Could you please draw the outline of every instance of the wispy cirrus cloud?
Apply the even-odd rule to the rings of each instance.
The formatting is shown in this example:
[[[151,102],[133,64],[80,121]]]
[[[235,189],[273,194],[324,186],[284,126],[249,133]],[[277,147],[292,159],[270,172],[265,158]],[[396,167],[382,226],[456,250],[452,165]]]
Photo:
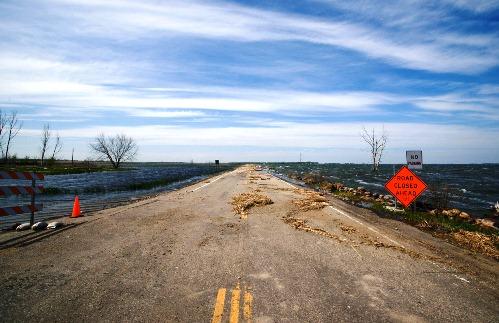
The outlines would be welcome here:
[[[284,41],[306,42],[351,50],[392,65],[435,72],[479,73],[498,65],[498,38],[496,34],[469,34],[463,35],[453,32],[440,31],[433,37],[423,29],[412,30],[408,33],[399,33],[359,22],[344,20],[339,16],[333,19],[322,19],[315,17],[252,8],[225,2],[187,2],[183,1],[141,2],[118,0],[105,1],[53,0],[54,6],[48,11],[54,25],[42,25],[40,29],[33,31],[43,37],[47,33],[52,34],[58,23],[64,24],[68,29],[58,32],[63,37],[84,37],[89,34],[95,37],[129,41],[147,38],[155,39],[190,36],[239,42],[261,42]],[[462,39],[469,39],[464,45]],[[11,22],[14,29],[17,23]],[[19,27],[18,33],[24,29]],[[448,39],[446,43],[441,39]]]

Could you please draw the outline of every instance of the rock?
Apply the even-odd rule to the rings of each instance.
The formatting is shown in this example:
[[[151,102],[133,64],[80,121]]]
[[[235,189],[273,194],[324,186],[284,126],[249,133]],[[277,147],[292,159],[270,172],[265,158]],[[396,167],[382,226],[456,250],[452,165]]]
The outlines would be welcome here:
[[[379,199],[383,199],[384,197],[384,195],[383,194],[379,194],[378,197]]]
[[[462,212],[458,209],[454,209],[456,208],[449,210],[449,211],[452,217],[453,216],[460,216],[458,215]]]
[[[319,187],[321,188],[319,189],[325,190],[323,191],[329,192],[333,191],[333,184],[329,182],[321,182]]]
[[[365,188],[363,187],[357,187],[357,191],[361,191],[361,192],[365,191]]]
[[[470,215],[469,214],[465,212],[461,212],[458,216],[460,218],[464,220],[468,220],[470,219]]]
[[[57,229],[63,227],[64,224],[62,222],[54,221],[52,222],[51,222],[47,225],[47,229]]]
[[[451,212],[448,210],[444,210],[440,213],[445,216],[450,217],[452,216]]]
[[[42,221],[35,223],[32,227],[31,226],[32,230],[38,231],[46,229],[48,224],[46,222]]]
[[[364,194],[366,196],[371,196],[371,192],[367,191],[365,191]]]
[[[21,231],[28,230],[30,227],[30,223],[23,223],[16,227],[16,231]]]
[[[398,212],[401,213],[406,211],[404,209],[396,208],[392,206],[384,206],[384,208],[390,211],[394,212]]]
[[[343,189],[344,188],[344,184],[340,183],[334,183],[333,186],[334,189],[339,191]]]
[[[434,209],[430,211],[429,210],[429,214],[433,215],[437,215],[438,214],[438,210]]]
[[[392,199],[393,198],[389,195],[386,195],[383,197],[385,201],[388,201]]]
[[[478,225],[484,228],[495,228],[495,222],[490,219],[476,219],[475,222]]]

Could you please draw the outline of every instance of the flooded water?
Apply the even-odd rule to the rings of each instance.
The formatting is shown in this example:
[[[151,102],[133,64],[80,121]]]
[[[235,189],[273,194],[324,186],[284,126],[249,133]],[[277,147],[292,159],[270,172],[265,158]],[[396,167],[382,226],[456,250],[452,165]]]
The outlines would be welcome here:
[[[40,219],[70,214],[75,195],[79,196],[83,212],[88,212],[128,203],[136,199],[179,188],[204,179],[217,172],[231,168],[231,166],[222,166],[217,169],[214,165],[202,164],[185,164],[148,163],[144,164],[134,164],[132,169],[115,171],[61,175],[46,175],[44,181],[39,181],[36,185],[43,185],[49,193],[38,196],[36,203],[43,203],[44,208],[42,212],[37,213],[36,219]],[[0,207],[30,204],[30,196],[19,197],[12,196],[0,199]],[[0,228],[5,228],[13,223],[27,220],[30,215],[12,216],[0,218]],[[31,181],[2,181],[2,185],[31,185]]]
[[[414,172],[427,183],[430,189],[421,196],[422,201],[429,201],[431,190],[448,190],[449,207],[455,207],[469,212],[477,216],[489,215],[493,206],[499,199],[499,164],[483,164],[449,165],[440,164],[436,165],[424,165],[424,170]],[[350,187],[357,187],[361,186],[373,192],[387,194],[383,184],[393,176],[394,169],[396,171],[403,165],[381,165],[379,173],[372,173],[370,165],[348,164],[326,164],[304,163],[269,164],[273,170],[284,174],[295,173],[303,174],[312,172],[326,177],[333,182],[340,182]]]

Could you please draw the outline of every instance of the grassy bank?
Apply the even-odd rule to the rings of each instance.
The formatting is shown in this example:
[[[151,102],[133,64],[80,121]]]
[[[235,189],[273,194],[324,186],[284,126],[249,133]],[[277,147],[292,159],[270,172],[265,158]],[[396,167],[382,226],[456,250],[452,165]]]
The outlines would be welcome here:
[[[102,165],[95,165],[90,167],[86,166],[74,166],[76,167],[56,166],[45,167],[37,166],[4,166],[0,167],[1,170],[15,171],[22,172],[32,172],[41,173],[45,175],[54,175],[75,174],[88,173],[108,171],[117,171],[128,170],[124,168],[116,169],[111,167]]]
[[[415,211],[408,209],[394,211],[386,207],[386,204],[377,201],[374,201],[366,203],[367,208],[371,210],[381,217],[389,218],[401,221],[417,227],[423,230],[441,233],[449,233],[464,230],[474,232],[478,232],[491,235],[499,235],[499,231],[492,228],[485,228],[473,223],[461,219],[457,217],[450,217],[439,214],[435,214],[425,211]],[[337,197],[346,201],[350,201],[355,204],[365,202],[362,197],[349,192],[337,191],[333,191],[332,194]]]
[[[38,160],[28,159],[15,160],[11,160],[7,163],[0,165],[0,170],[24,172],[32,172],[41,173],[47,175],[52,175],[75,174],[109,171],[118,171],[130,169],[129,167],[125,167],[117,169],[113,168],[110,163],[102,162],[78,161],[70,162],[72,161],[58,160],[47,160],[42,167],[41,163]]]

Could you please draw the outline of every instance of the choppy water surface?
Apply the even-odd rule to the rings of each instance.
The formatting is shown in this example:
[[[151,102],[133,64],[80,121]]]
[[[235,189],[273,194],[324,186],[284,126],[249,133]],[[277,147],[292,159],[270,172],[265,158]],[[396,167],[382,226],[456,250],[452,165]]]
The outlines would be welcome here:
[[[490,210],[499,198],[499,164],[484,164],[448,165],[441,164],[437,165],[424,165],[423,171],[414,171],[434,190],[447,188],[449,195],[450,207],[456,207],[470,212],[475,215],[481,215],[490,214]],[[271,168],[278,172],[285,174],[295,172],[302,174],[313,172],[327,177],[333,182],[341,182],[350,187],[362,186],[371,191],[386,194],[383,184],[393,176],[393,170],[397,171],[402,165],[382,165],[378,173],[372,174],[370,165],[348,164],[326,164],[304,163],[284,163],[282,164],[270,164]],[[428,199],[429,192],[425,192],[421,198]]]
[[[36,182],[47,188],[54,188],[65,192],[61,194],[45,194],[37,197],[37,203],[43,203],[45,209],[36,215],[38,219],[60,215],[69,215],[75,195],[79,196],[83,211],[92,211],[126,203],[142,197],[178,188],[203,179],[219,171],[232,168],[224,164],[219,170],[214,165],[202,164],[155,164],[133,164],[131,169],[119,171],[58,175],[46,175],[44,181]],[[0,207],[30,204],[30,197],[12,197],[0,199]],[[0,218],[0,228],[4,228],[11,223],[26,220],[29,216],[12,216]],[[145,184],[157,181],[169,182],[147,189],[132,189],[130,185]],[[2,181],[2,185],[31,185],[31,181]]]

